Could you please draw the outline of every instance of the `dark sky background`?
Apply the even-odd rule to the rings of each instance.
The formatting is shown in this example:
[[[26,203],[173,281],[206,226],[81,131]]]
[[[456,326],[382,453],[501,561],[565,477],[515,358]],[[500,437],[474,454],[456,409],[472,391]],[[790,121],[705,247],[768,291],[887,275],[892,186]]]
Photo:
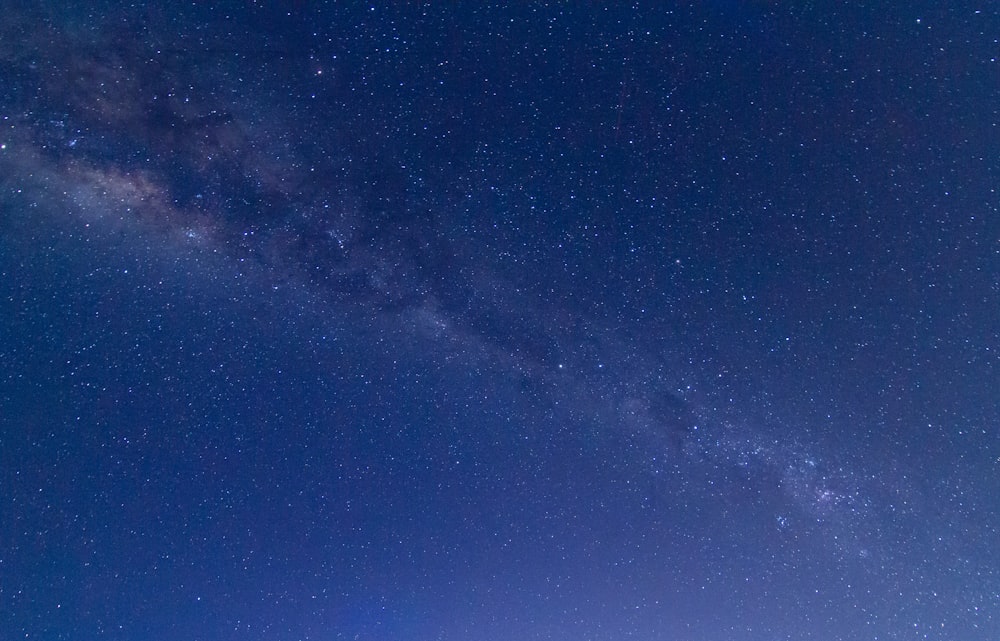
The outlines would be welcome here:
[[[854,3],[719,0],[679,5],[408,3],[216,2],[45,8],[34,2],[5,2],[0,45],[0,638],[44,640],[361,640],[996,641],[1000,630],[1000,12],[993,3]]]

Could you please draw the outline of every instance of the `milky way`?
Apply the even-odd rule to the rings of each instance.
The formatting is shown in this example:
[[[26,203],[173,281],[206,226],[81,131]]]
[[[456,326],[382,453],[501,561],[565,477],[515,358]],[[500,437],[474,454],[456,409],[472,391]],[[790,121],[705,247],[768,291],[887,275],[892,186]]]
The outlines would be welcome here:
[[[430,475],[427,486],[460,488],[433,510],[475,514],[468,531],[491,541],[524,537],[523,549],[536,550],[527,532],[558,532],[612,576],[637,558],[656,559],[670,576],[707,590],[715,577],[746,574],[793,592],[782,613],[806,603],[828,618],[836,608],[800,588],[834,568],[844,595],[867,579],[879,595],[925,590],[915,556],[943,548],[962,577],[989,582],[956,539],[973,517],[956,496],[969,484],[964,475],[924,480],[906,435],[934,424],[899,400],[930,387],[901,354],[924,353],[922,325],[936,314],[908,268],[936,286],[942,277],[920,261],[889,269],[887,262],[931,246],[940,265],[958,251],[922,227],[866,215],[903,191],[896,183],[860,186],[869,154],[853,151],[863,140],[905,160],[891,134],[828,138],[816,108],[776,116],[784,102],[810,105],[822,91],[758,68],[772,93],[726,89],[690,50],[630,46],[601,74],[607,51],[583,43],[573,56],[539,52],[508,78],[490,55],[521,56],[499,36],[494,49],[451,33],[424,14],[409,19],[438,46],[425,50],[380,42],[377,24],[359,19],[356,40],[321,41],[304,13],[249,9],[195,30],[209,10],[193,7],[175,16],[144,9],[104,20],[24,10],[0,27],[4,79],[0,163],[5,241],[22,269],[34,253],[47,258],[87,247],[89,278],[148,278],[143,292],[179,291],[183,300],[213,301],[252,324],[275,317],[279,338],[254,338],[234,320],[219,344],[243,344],[232,363],[199,331],[169,347],[250,381],[258,356],[306,390],[286,413],[311,442],[336,450],[327,469],[313,462],[321,449],[280,440],[286,403],[238,390],[260,408],[239,408],[238,435],[220,438],[233,453],[258,438],[307,462],[281,478],[330,480],[337,465],[354,470],[350,489],[322,490],[316,506],[343,494],[368,509],[349,531],[377,530],[386,549],[421,537],[375,507],[401,502],[393,493],[401,459]],[[991,281],[976,240],[974,258],[953,261],[969,278],[942,286],[973,315],[990,307],[977,288]],[[112,428],[127,392],[96,384],[95,425]],[[941,392],[943,407],[987,404],[989,382]],[[327,417],[385,410],[386,433],[375,435]],[[919,130],[902,106],[871,118],[889,128]],[[178,420],[198,423],[197,402],[163,401]],[[949,592],[953,602],[991,603],[982,590],[962,587]],[[289,32],[250,46],[244,34],[267,31],[276,20]],[[978,239],[976,216],[939,225],[943,238],[954,224]],[[851,110],[831,101],[834,122],[857,124]],[[947,524],[954,539],[922,530],[927,519]],[[349,630],[371,630],[364,614],[344,615]],[[185,379],[165,366],[164,398]],[[315,21],[348,21],[347,11],[317,11]],[[485,566],[521,568],[500,551]],[[344,536],[344,548],[372,549],[368,539]],[[640,573],[622,581],[638,592],[651,575]],[[565,76],[562,92],[534,94],[530,86],[553,86]],[[640,550],[631,562],[609,561],[620,549]],[[153,372],[170,358],[142,351]],[[450,554],[464,555],[462,543],[434,541]],[[901,162],[892,176],[931,170]],[[360,597],[343,611],[376,611]],[[314,508],[325,528],[341,517]],[[978,182],[965,187],[971,202],[984,195]],[[203,470],[229,470],[222,454]],[[98,288],[78,296],[115,301]],[[293,365],[279,363],[283,348],[296,354]],[[47,318],[22,305],[18,318]],[[439,481],[427,460],[448,468]],[[258,474],[241,485],[267,486]],[[323,538],[307,526],[302,540]]]

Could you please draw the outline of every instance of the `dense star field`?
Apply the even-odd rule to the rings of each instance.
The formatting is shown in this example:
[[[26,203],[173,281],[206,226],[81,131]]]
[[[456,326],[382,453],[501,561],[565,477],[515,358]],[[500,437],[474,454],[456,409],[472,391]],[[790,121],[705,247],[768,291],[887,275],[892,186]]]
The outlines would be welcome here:
[[[842,641],[888,640],[997,641],[1000,628],[1000,9],[990,4],[717,1],[681,4],[547,4],[262,2],[5,4],[0,42],[0,638],[37,640]]]

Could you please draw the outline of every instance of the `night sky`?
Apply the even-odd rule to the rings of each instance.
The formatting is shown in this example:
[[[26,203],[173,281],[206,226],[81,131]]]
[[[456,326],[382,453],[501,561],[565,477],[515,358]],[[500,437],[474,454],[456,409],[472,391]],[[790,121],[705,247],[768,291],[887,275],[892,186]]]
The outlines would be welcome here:
[[[995,3],[720,0],[684,4],[397,3],[243,2],[62,4],[7,0],[0,24],[0,639],[162,641],[600,641],[849,641],[888,640],[997,641],[1000,633],[1000,12]]]

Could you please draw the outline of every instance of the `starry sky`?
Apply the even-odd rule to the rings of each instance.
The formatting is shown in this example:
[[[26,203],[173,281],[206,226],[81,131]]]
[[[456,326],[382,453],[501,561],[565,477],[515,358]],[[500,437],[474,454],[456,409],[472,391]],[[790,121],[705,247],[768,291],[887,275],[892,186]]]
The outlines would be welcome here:
[[[686,641],[997,640],[1000,625],[1000,11],[990,2],[849,3],[740,0],[649,4],[225,2],[43,4],[13,0],[0,25],[0,637],[35,640]]]

